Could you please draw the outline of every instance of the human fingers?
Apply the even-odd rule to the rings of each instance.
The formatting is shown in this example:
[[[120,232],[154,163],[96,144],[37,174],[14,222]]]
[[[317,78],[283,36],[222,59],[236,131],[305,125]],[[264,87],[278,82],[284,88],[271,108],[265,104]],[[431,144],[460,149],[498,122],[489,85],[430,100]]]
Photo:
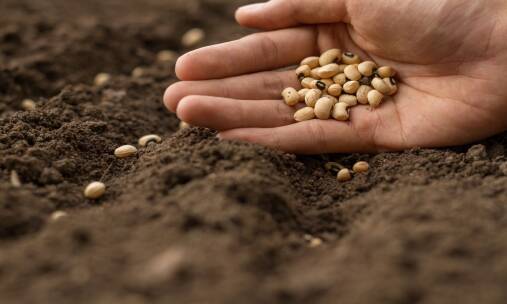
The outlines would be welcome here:
[[[299,27],[261,33],[256,33],[234,41],[206,47],[188,53],[179,58],[176,67],[177,76],[182,80],[195,80],[216,79],[256,72],[277,69],[295,64],[305,57],[310,56],[316,53],[316,35],[312,27]]]

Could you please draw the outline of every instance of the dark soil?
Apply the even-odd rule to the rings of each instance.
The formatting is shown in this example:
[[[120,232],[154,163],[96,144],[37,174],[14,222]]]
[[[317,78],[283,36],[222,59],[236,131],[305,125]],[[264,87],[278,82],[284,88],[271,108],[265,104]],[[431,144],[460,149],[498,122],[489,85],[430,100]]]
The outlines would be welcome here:
[[[248,144],[218,141],[212,131],[195,128],[178,131],[179,120],[164,109],[160,99],[166,86],[175,81],[172,64],[157,63],[155,59],[158,50],[186,51],[179,43],[182,33],[192,27],[203,27],[207,33],[205,44],[237,38],[246,32],[233,24],[233,10],[245,1],[213,0],[109,0],[105,1],[27,0],[1,0],[0,5],[0,303],[408,303],[507,303],[507,133],[471,146],[438,150],[416,149],[402,153],[300,157]],[[330,160],[349,166],[357,160],[369,160],[371,171],[341,185],[324,166]],[[141,148],[138,157],[119,161],[111,153],[119,145],[136,142],[140,136],[151,133],[161,134],[164,142]],[[97,201],[86,200],[81,193],[88,182],[101,179],[109,186],[105,196]],[[93,86],[93,77],[100,72],[112,73],[114,79],[104,87]],[[31,98],[37,101],[37,111],[21,111],[22,99]],[[15,187],[9,179],[13,170],[20,176],[22,187]],[[129,76],[135,67],[144,67],[145,75],[137,78]],[[64,210],[68,216],[52,221],[53,211]],[[322,239],[322,245],[313,247],[312,237]]]

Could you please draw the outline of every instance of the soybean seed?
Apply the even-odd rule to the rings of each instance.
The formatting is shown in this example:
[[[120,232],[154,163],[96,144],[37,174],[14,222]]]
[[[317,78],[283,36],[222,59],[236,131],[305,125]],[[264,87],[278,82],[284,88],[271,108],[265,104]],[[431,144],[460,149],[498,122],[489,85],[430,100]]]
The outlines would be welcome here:
[[[32,111],[36,109],[36,103],[31,99],[26,99],[22,101],[21,106],[23,110],[28,111]]]
[[[338,74],[340,69],[338,64],[332,63],[321,67],[322,68],[319,68],[317,73],[320,78],[331,78]]]
[[[328,94],[329,94],[336,97],[340,96],[342,91],[342,86],[339,84],[333,84],[329,86],[327,92],[328,90]]]
[[[205,33],[202,29],[198,28],[194,28],[189,30],[182,36],[181,42],[184,47],[192,47],[200,43],[205,37]]]
[[[317,101],[322,95],[322,91],[318,89],[310,89],[305,96],[305,102],[308,107],[314,107]]]
[[[348,94],[355,94],[360,86],[359,82],[357,81],[347,81],[343,86],[343,91]]]
[[[300,64],[301,65],[308,65],[311,69],[315,68],[319,66],[319,57],[313,56],[312,57],[308,57],[302,60]]]
[[[365,76],[369,76],[373,75],[374,70],[377,66],[374,62],[370,61],[364,61],[358,65],[358,69],[361,74]]]
[[[389,89],[389,92],[386,94],[391,96],[395,94],[396,94],[398,89],[396,81],[393,77],[389,77],[391,78],[384,78],[383,80],[386,84]]]
[[[94,79],[94,84],[97,86],[103,86],[110,81],[111,77],[111,75],[107,73],[100,73],[96,75]]]
[[[119,147],[114,151],[114,155],[119,158],[125,158],[133,156],[137,154],[137,148],[131,145],[124,145]]]
[[[298,91],[291,87],[288,87],[282,91],[282,96],[284,100],[287,105],[292,106],[296,105],[299,101],[299,96]]]
[[[356,162],[353,166],[352,170],[356,173],[363,173],[368,171],[369,169],[369,164],[367,162],[363,161]]]
[[[332,116],[335,120],[340,121],[345,121],[349,119],[349,113],[348,109],[349,105],[342,102],[339,102],[335,104],[332,111]]]
[[[338,84],[342,86],[347,82],[347,78],[345,74],[343,73],[341,73],[333,77],[333,81],[337,84]]]
[[[299,67],[296,69],[296,75],[299,77],[306,77],[310,76],[311,69],[308,65],[304,65]]]
[[[160,143],[162,139],[161,138],[161,137],[155,134],[148,134],[150,135],[141,136],[143,137],[139,138],[138,143],[141,147],[146,147],[149,143],[153,142],[156,143]]]
[[[106,188],[105,184],[101,182],[92,182],[86,187],[84,191],[84,195],[86,198],[93,199],[97,199],[101,197],[105,192]]]
[[[331,111],[335,103],[333,99],[330,98],[325,96],[321,98],[316,102],[314,111],[315,115],[318,119],[325,120],[329,119],[330,115],[331,115]]]
[[[305,102],[305,97],[308,92],[310,89],[305,88],[298,91],[299,98],[299,102]]]
[[[171,50],[161,50],[157,55],[157,61],[161,62],[166,63],[176,62],[178,55],[177,53]]]
[[[343,63],[349,65],[354,64],[358,64],[362,61],[361,60],[358,55],[354,54],[350,52],[344,52],[342,56],[342,61]]]
[[[348,105],[349,106],[353,106],[357,105],[357,97],[353,95],[344,94],[340,96],[338,100],[339,100],[339,103],[344,103]]]
[[[311,89],[312,89],[312,85],[315,79],[309,77],[305,77],[301,82],[301,84],[304,88]]]
[[[377,108],[381,103],[384,97],[384,95],[380,92],[376,90],[371,90],[368,94],[368,102],[371,108]]]
[[[322,53],[322,54],[319,59],[319,64],[322,66],[328,65],[328,64],[336,62],[339,60],[341,60],[342,53],[343,52],[339,49],[334,48],[336,49],[331,49]]]
[[[337,180],[340,182],[345,182],[351,180],[352,177],[350,171],[347,169],[342,169],[338,172],[337,176]]]
[[[384,66],[382,67],[381,67],[376,70],[376,74],[381,78],[383,78],[394,77],[396,74],[395,70],[391,67],[389,66]]]
[[[357,91],[356,94],[357,99],[360,104],[364,104],[364,105],[368,104],[368,94],[373,88],[367,85],[361,85]]]
[[[376,90],[383,94],[388,94],[391,90],[391,89],[386,83],[383,79],[377,77],[372,80],[372,87]]]
[[[314,109],[311,107],[305,107],[295,112],[294,117],[294,119],[298,122],[314,119],[315,117]]]
[[[362,77],[362,76],[357,67],[358,66],[352,65],[350,65],[346,67],[344,73],[346,77],[350,80],[354,80],[357,81],[361,79]]]

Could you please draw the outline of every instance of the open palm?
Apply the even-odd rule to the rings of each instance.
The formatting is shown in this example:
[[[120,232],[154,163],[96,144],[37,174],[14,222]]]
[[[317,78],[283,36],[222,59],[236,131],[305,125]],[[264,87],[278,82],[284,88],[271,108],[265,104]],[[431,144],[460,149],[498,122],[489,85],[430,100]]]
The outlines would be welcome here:
[[[369,0],[273,0],[268,2],[242,8],[236,13],[239,24],[268,31],[251,35],[239,40],[197,50],[180,57],[176,68],[177,74],[182,81],[169,87],[164,97],[167,107],[189,124],[220,130],[220,138],[244,140],[295,153],[365,152],[404,149],[414,147],[433,147],[463,144],[487,137],[507,129],[507,52],[507,3],[502,0],[391,0],[387,1]],[[371,59],[381,65],[392,65],[399,73],[399,92],[394,97],[386,100],[380,108],[370,111],[365,105],[351,109],[350,123],[331,120],[314,120],[295,123],[292,116],[295,110],[280,101],[280,92],[287,86],[300,87],[293,70],[279,70],[298,63],[304,57],[315,55],[334,47],[357,53],[364,59]]]

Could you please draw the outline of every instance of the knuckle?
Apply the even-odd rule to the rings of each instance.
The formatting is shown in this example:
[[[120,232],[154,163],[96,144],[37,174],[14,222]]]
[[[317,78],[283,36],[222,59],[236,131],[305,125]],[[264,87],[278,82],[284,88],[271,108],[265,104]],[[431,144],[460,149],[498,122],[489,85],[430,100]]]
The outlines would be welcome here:
[[[328,141],[324,127],[320,122],[319,120],[313,120],[308,122],[308,128],[307,128],[310,138],[312,138],[315,145],[323,150],[326,150],[328,145]]]
[[[376,136],[377,130],[379,126],[380,121],[379,120],[378,115],[366,115],[368,116],[360,115],[362,116],[357,116],[351,119],[351,125],[357,136],[365,145],[377,148]]]
[[[276,42],[267,35],[262,33],[258,34],[255,34],[260,38],[259,41],[259,50],[260,50],[263,61],[270,63],[274,63],[278,61],[279,55],[279,51]]]

